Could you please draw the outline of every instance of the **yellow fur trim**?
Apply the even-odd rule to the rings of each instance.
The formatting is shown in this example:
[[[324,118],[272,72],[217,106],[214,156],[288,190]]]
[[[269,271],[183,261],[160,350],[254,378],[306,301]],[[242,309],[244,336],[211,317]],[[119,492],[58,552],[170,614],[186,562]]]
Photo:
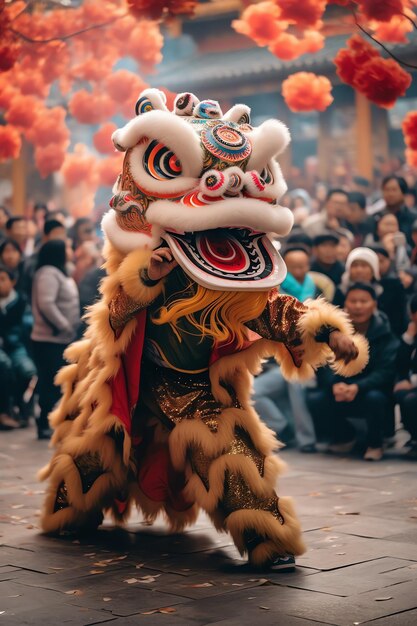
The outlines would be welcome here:
[[[151,251],[147,250],[139,250],[131,252],[127,255],[120,265],[117,273],[124,290],[129,296],[139,303],[150,303],[161,293],[163,286],[163,280],[159,281],[155,286],[149,287],[144,285],[140,278],[140,271],[148,266],[149,259],[151,255]]]
[[[208,457],[214,458],[226,452],[234,437],[236,427],[240,427],[248,433],[256,449],[264,456],[268,456],[281,445],[276,439],[275,434],[262,423],[253,408],[249,407],[247,409],[227,408],[219,415],[217,432],[211,432],[203,422],[196,420],[186,420],[176,425],[169,438],[170,454],[174,468],[180,471],[185,468],[187,460],[187,452],[190,447],[200,447]]]
[[[261,477],[259,471],[251,460],[243,455],[230,455],[226,454],[212,461],[209,471],[208,478],[209,487],[208,491],[196,473],[191,476],[184,491],[186,498],[194,501],[209,514],[215,513],[224,491],[224,481],[226,471],[240,474],[244,479],[250,489],[259,497],[273,497],[278,475],[282,474],[285,469],[285,464],[277,458],[272,456],[265,459],[264,472]]]
[[[365,338],[354,333],[354,329],[348,316],[344,311],[328,303],[324,299],[320,298],[316,300],[307,300],[305,303],[308,309],[300,318],[298,322],[298,327],[300,331],[305,352],[303,360],[311,365],[314,370],[327,363],[337,372],[346,376],[351,376],[357,374],[364,369],[369,359],[368,350],[368,343]],[[335,327],[342,333],[351,337],[359,351],[358,357],[346,366],[342,361],[335,361],[334,356],[328,345],[324,343],[315,342],[315,337],[319,330],[324,325]]]
[[[246,553],[247,549],[244,540],[244,530],[254,530],[260,536],[265,537],[265,541],[255,548],[250,555],[251,563],[258,566],[264,565],[272,556],[288,554],[299,555],[305,553],[305,546],[301,534],[301,527],[295,512],[291,498],[279,498],[279,509],[284,519],[283,526],[270,512],[255,510],[241,510],[231,513],[226,519],[226,528],[231,534],[237,548],[242,555]]]

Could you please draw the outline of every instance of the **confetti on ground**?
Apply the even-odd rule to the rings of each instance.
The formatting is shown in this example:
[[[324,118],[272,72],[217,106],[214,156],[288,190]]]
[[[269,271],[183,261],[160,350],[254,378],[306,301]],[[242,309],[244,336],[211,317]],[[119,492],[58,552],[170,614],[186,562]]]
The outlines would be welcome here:
[[[71,590],[64,592],[67,595],[72,595],[79,596],[83,595],[83,591],[76,589],[72,590]]]

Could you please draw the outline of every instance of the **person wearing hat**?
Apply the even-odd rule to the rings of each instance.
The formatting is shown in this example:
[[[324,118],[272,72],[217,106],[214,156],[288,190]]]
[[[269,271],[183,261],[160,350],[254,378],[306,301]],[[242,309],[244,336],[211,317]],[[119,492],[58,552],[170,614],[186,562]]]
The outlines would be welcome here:
[[[372,284],[378,297],[382,294],[382,288],[379,283],[380,277],[379,260],[375,251],[366,247],[359,247],[352,250],[349,254],[346,260],[345,272],[343,273],[340,284],[336,291],[334,298],[333,303],[339,306],[343,307],[348,288],[355,282],[368,282]]]
[[[336,286],[340,283],[341,278],[344,271],[344,266],[337,258],[338,252],[337,247],[339,243],[339,237],[337,233],[333,231],[327,230],[314,237],[313,242],[313,249],[314,259],[311,267],[311,271],[318,272],[327,276],[331,279]]]
[[[367,427],[365,460],[378,461],[383,457],[383,440],[385,420],[385,414],[392,404],[393,388],[396,366],[396,358],[399,342],[392,332],[385,314],[377,309],[377,295],[372,283],[356,282],[348,287],[345,302],[345,310],[350,317],[356,331],[367,338],[369,345],[369,362],[363,371],[354,377],[348,378],[338,375],[327,368],[317,372],[318,386],[308,397],[310,409],[316,421],[324,421],[331,439],[328,452],[348,454],[356,446],[356,431],[349,418],[360,418],[366,420]]]

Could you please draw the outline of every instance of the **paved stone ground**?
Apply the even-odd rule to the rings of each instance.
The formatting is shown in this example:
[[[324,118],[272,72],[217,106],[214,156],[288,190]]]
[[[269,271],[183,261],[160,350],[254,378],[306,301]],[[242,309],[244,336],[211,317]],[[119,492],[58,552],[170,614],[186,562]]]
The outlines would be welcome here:
[[[85,625],[110,623],[114,626],[141,624],[172,626],[214,625],[233,626],[249,624],[295,626],[314,624],[348,625],[370,623],[375,626],[417,625],[417,464],[405,460],[400,451],[393,450],[380,464],[368,464],[360,459],[335,458],[322,455],[304,455],[286,449],[281,454],[290,464],[290,471],[281,481],[280,494],[293,494],[303,524],[308,551],[299,561],[296,574],[264,574],[250,569],[241,559],[228,537],[214,532],[203,515],[196,526],[182,535],[166,535],[162,523],[149,528],[136,518],[123,531],[106,524],[92,538],[47,538],[39,533],[38,521],[44,486],[36,482],[35,472],[50,457],[46,443],[35,440],[34,429],[0,434],[0,625],[53,624]]]

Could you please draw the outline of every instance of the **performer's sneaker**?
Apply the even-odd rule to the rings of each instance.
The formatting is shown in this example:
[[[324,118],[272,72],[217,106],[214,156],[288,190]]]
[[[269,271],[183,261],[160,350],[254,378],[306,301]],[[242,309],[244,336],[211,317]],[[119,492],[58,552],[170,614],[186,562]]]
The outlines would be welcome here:
[[[271,571],[275,571],[288,572],[295,571],[296,564],[295,561],[295,557],[292,555],[288,555],[284,556],[277,556],[271,563],[268,569]]]

